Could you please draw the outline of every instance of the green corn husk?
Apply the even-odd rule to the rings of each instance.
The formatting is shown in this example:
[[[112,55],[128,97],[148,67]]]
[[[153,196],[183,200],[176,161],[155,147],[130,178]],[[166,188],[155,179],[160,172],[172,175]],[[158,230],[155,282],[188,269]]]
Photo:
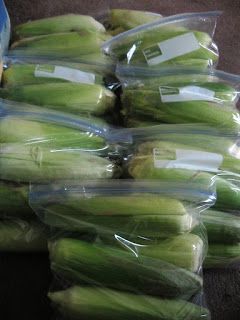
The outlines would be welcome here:
[[[239,129],[240,124],[238,110],[232,102],[236,96],[236,89],[221,84],[222,93],[221,91],[216,92],[216,101],[189,101],[165,103],[161,102],[161,99],[159,91],[142,90],[127,90],[124,92],[123,103],[126,110],[126,116],[131,118],[131,117],[139,119],[146,119],[146,121],[154,121],[160,123],[177,123],[181,124],[188,123],[199,123],[208,124],[214,127],[234,130]],[[223,101],[220,103],[217,101]]]
[[[213,243],[226,244],[231,244],[240,242],[240,217],[229,213],[220,211],[212,210],[207,210],[205,214],[202,217],[204,225],[207,229],[208,235],[208,239],[211,245]]]
[[[8,218],[13,217],[27,219],[34,217],[35,215],[33,211],[30,207],[28,203],[28,196],[29,186],[25,185],[21,185],[12,183],[8,183],[4,181],[0,181],[0,218]]]
[[[104,138],[87,131],[83,131],[58,125],[53,123],[48,123],[39,121],[25,120],[18,117],[11,116],[0,119],[0,143],[25,143],[36,147],[37,146],[52,147],[56,149],[72,149],[86,151],[106,156],[109,148]]]
[[[117,233],[127,235],[128,238],[144,237],[165,238],[174,235],[189,232],[195,226],[196,222],[193,216],[188,213],[187,210],[181,202],[175,199],[165,198],[158,195],[144,194],[133,194],[130,196],[100,196],[89,198],[83,198],[78,195],[74,194],[62,199],[58,199],[58,204],[48,204],[44,213],[44,223],[53,226],[73,231],[93,229],[103,236],[111,236]]]
[[[27,85],[36,84],[61,83],[69,82],[73,82],[75,81],[66,80],[62,78],[58,78],[54,76],[53,72],[56,66],[52,64],[31,64],[25,63],[23,64],[14,64],[7,68],[3,73],[2,79],[3,83],[3,87],[7,88],[12,87]],[[35,75],[36,68],[41,68],[45,70],[49,70],[49,76],[52,71],[52,77],[39,77]],[[99,84],[103,84],[103,77],[95,73],[95,83]],[[81,69],[73,69],[85,72],[89,72],[88,67],[81,67]]]
[[[103,25],[90,16],[85,15],[73,14],[64,15],[47,18],[31,21],[17,26],[14,31],[15,35],[19,38],[23,38],[49,34],[56,33],[72,32],[79,31],[77,32],[84,31],[101,32],[105,32],[105,29]]]
[[[22,220],[17,220],[13,221],[7,220],[0,220],[0,251],[13,252],[47,252],[47,240],[41,227],[35,222],[29,222]]]
[[[111,54],[119,60],[127,63],[133,65],[146,65],[147,63],[146,59],[143,52],[147,49],[163,41],[170,39],[192,32],[196,38],[199,43],[200,48],[196,50],[191,52],[174,58],[159,64],[162,66],[169,65],[185,65],[185,61],[189,61],[187,63],[188,66],[190,59],[195,66],[194,60],[208,60],[211,64],[217,61],[219,55],[213,51],[210,47],[212,43],[212,39],[207,33],[193,30],[188,30],[184,28],[176,27],[164,27],[160,26],[157,28],[148,30],[136,33],[124,38],[113,44],[111,49]],[[131,55],[131,60],[127,55],[131,48],[136,48],[134,52]],[[155,65],[151,67],[157,67]]]
[[[189,233],[181,235],[159,242],[157,245],[141,246],[136,249],[138,254],[156,259],[163,260],[170,263],[193,272],[198,272],[203,260],[203,242],[201,238],[197,235]]]
[[[152,22],[161,19],[162,15],[149,12],[136,10],[122,9],[111,9],[108,18],[106,22],[111,33],[115,35],[136,27],[140,25]]]
[[[227,267],[227,266],[235,263],[240,261],[240,243],[234,244],[211,244],[213,243],[209,244],[209,248],[207,257],[204,262],[204,267],[207,268]]]
[[[108,160],[89,153],[75,150],[59,150],[49,147],[50,148],[45,147],[13,143],[11,144],[2,144],[0,152],[0,165],[1,169],[0,174],[0,179],[10,181],[40,183],[48,183],[49,181],[79,179],[108,179],[120,174],[119,169]]]
[[[199,320],[203,317],[209,320],[209,315],[208,310],[186,301],[178,300],[171,300],[156,298],[149,296],[129,294],[130,293],[120,292],[103,288],[94,288],[74,286],[64,291],[53,292],[48,294],[53,303],[56,304],[61,313],[68,318],[81,319],[85,318],[91,320],[99,319],[112,320],[127,320],[131,319],[146,320]]]
[[[2,89],[0,92],[0,96],[3,98],[20,102],[23,102],[40,106],[44,106],[53,109],[80,115],[90,115],[100,116],[108,112],[113,109],[115,102],[115,95],[109,90],[100,85],[95,85],[75,83],[48,83],[44,84],[40,84],[23,86],[6,89]]]
[[[202,286],[202,280],[198,275],[158,259],[142,256],[136,257],[133,253],[106,246],[90,244],[77,240],[68,238],[59,240],[50,246],[50,252],[51,266],[53,271],[67,279],[80,283],[85,283],[93,285],[101,285],[122,290],[161,295],[165,297],[182,297],[187,298],[198,292]]]
[[[109,40],[109,35],[105,34],[84,31],[82,32],[75,32],[65,33],[51,34],[40,36],[33,37],[17,41],[13,43],[10,49],[10,55],[51,57],[58,58],[76,59],[80,59],[81,55],[85,56],[89,54],[100,54],[101,50],[101,46],[108,38]]]

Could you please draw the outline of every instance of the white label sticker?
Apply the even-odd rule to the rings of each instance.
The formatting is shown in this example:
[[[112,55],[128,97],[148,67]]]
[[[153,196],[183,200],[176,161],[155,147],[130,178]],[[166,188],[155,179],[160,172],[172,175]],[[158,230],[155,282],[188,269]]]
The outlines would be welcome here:
[[[91,73],[85,72],[71,68],[58,66],[37,65],[34,73],[35,77],[40,77],[55,78],[62,79],[73,82],[81,83],[94,84],[95,82],[95,75]]]
[[[154,147],[153,152],[154,160],[154,164],[155,168],[172,168],[193,170],[197,171],[218,172],[221,165],[223,161],[223,156],[220,154],[193,150],[179,149],[168,151],[168,154],[160,149]]]
[[[147,62],[151,66],[156,65],[161,63],[186,54],[195,51],[199,49],[200,47],[199,43],[194,34],[191,32],[163,41],[144,50],[143,49],[143,53]]]
[[[177,88],[176,87],[160,86],[159,89],[161,97],[161,101],[164,102],[171,102],[190,101],[201,100],[210,101],[214,101],[215,97],[215,92],[211,90],[204,88],[196,86],[188,86]]]

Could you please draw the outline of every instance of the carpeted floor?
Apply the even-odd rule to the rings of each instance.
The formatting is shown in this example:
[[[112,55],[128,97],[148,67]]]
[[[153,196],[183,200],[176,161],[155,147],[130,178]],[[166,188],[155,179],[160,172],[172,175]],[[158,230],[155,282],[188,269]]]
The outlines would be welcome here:
[[[82,13],[96,15],[103,15],[109,6],[127,8],[138,9],[158,12],[167,15],[186,12],[216,10],[223,10],[223,14],[219,19],[215,39],[219,47],[220,53],[219,69],[231,72],[240,73],[240,0],[149,0],[143,0],[135,1],[131,0],[105,1],[89,0],[85,1],[77,0],[5,0],[11,19],[13,25],[32,19],[73,12],[74,13]],[[15,255],[5,254],[0,257],[0,276],[1,280],[0,291],[0,307],[2,320],[12,320],[18,318],[26,320],[49,320],[51,313],[50,307],[46,298],[46,294],[50,278],[50,272],[48,264],[47,256],[41,255]],[[205,287],[207,302],[212,312],[212,320],[240,320],[240,266],[239,269],[231,270],[213,270],[204,272]]]

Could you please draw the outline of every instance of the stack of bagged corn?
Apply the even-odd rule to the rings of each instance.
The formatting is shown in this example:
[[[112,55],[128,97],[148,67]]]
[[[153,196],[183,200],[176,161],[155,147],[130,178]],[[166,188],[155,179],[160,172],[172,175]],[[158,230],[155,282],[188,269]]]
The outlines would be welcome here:
[[[211,174],[191,182],[177,178],[170,181],[158,181],[144,176],[142,181],[124,179],[107,181],[77,181],[61,182],[40,186],[34,185],[30,194],[30,204],[43,223],[50,228],[52,236],[49,242],[51,268],[64,290],[50,292],[49,296],[65,319],[80,319],[84,317],[90,319],[126,319],[130,317],[141,319],[198,319],[209,317],[209,311],[203,307],[201,298],[202,294],[202,284],[201,270],[207,251],[207,241],[202,219],[203,212],[215,203],[214,185]],[[110,141],[123,142],[122,149],[126,148],[127,161],[137,141],[134,130],[112,130]],[[206,33],[196,33],[207,48],[200,50],[199,54],[192,58],[192,62],[205,67],[213,57],[216,61],[217,55],[210,52],[212,38]],[[111,32],[117,33],[123,25],[120,18],[127,20],[122,12],[116,25],[111,23]],[[123,137],[132,139],[130,144]],[[157,18],[146,13],[146,17]]]
[[[240,115],[237,107],[240,89],[240,76],[214,70],[218,59],[218,51],[213,39],[218,12],[183,14],[160,19],[120,34],[106,42],[103,47],[106,53],[118,60],[117,75],[122,82],[123,87],[122,102],[122,115],[126,127],[140,127],[132,131],[133,137],[132,152],[128,158],[127,171],[130,176],[136,179],[151,179],[189,181],[196,180],[200,181],[208,176],[216,183],[218,196],[215,211],[208,211],[203,217],[209,232],[210,249],[206,265],[209,267],[225,265],[240,259],[239,235],[240,237],[239,221],[240,188],[240,164],[238,136],[240,125]],[[155,125],[154,129],[148,128]]]
[[[16,101],[15,103],[3,101],[0,117],[1,143],[0,174],[4,213],[33,214],[28,206],[29,182],[31,183],[30,204],[44,226],[50,229],[53,237],[48,241],[52,270],[62,282],[63,291],[52,292],[48,295],[66,319],[126,319],[130,317],[138,319],[179,320],[209,318],[209,312],[201,305],[202,283],[201,271],[207,251],[208,243],[203,221],[207,227],[211,243],[207,263],[210,267],[224,257],[224,262],[239,255],[238,250],[239,233],[239,218],[232,215],[239,209],[239,149],[237,140],[240,117],[236,107],[239,94],[239,77],[212,70],[218,59],[218,50],[213,38],[218,12],[184,14],[165,18],[151,13],[121,10],[112,10],[106,20],[108,30],[90,17],[71,15],[46,19],[24,24],[16,29],[14,42],[9,52],[3,79],[4,87],[0,93],[3,98]],[[108,127],[103,121],[115,115],[115,95],[102,85],[111,74],[114,61],[118,63],[117,74],[123,86],[121,115],[126,126],[136,128],[115,130]],[[42,237],[42,228],[37,234],[34,220],[31,233],[37,236],[36,243],[47,244]],[[114,180],[123,172],[112,159],[119,160],[119,156],[125,159],[122,179]],[[216,203],[213,211],[205,210]],[[10,202],[19,203],[18,210]],[[215,197],[214,186],[217,186],[217,201]],[[11,190],[17,191],[12,199]],[[110,81],[109,88],[115,84]]]
[[[3,100],[0,104],[0,141],[1,145],[0,156],[0,189],[1,243],[0,250],[15,251],[38,251],[47,250],[47,245],[43,235],[44,228],[35,222],[36,218],[28,204],[29,183],[34,184],[49,183],[60,180],[99,179],[110,179],[119,175],[122,171],[111,160],[111,155],[115,150],[108,141],[108,127],[98,122],[91,122],[87,119],[38,107],[19,103],[9,102]]]
[[[202,292],[202,266],[207,250],[207,241],[205,229],[201,221],[201,213],[214,203],[215,193],[211,187],[211,181],[207,184],[191,183],[182,183],[178,181],[164,182],[152,181],[139,181],[119,179],[100,182],[94,181],[62,183],[32,187],[30,195],[30,204],[43,222],[51,228],[53,237],[49,244],[51,268],[64,290],[50,292],[49,296],[65,319],[100,319],[126,319],[132,316],[137,319],[200,319],[209,316],[208,310],[203,307],[201,298]]]
[[[26,23],[17,27],[14,31],[14,37],[15,41],[11,46],[8,55],[5,59],[5,70],[3,76],[3,85],[4,89],[0,91],[1,98],[32,104],[87,117],[100,117],[108,119],[113,112],[116,98],[113,92],[105,87],[105,83],[112,74],[114,65],[112,60],[101,53],[101,46],[105,40],[110,37],[106,32],[104,26],[93,18],[89,16],[77,15],[65,15]]]
[[[28,195],[29,183],[39,183],[56,181],[60,179],[101,178],[110,178],[115,176],[117,170],[109,159],[109,146],[105,134],[107,130],[106,121],[113,121],[116,98],[114,93],[105,86],[113,71],[113,62],[101,53],[101,46],[104,41],[109,38],[103,25],[91,17],[80,15],[67,15],[30,22],[19,26],[14,30],[14,41],[5,59],[5,68],[2,79],[3,87],[0,91],[0,95],[3,99],[0,106],[0,135],[1,151],[0,155],[1,229],[1,249],[17,251],[23,250],[30,251],[47,250],[46,241],[43,236],[43,228],[35,222],[35,216],[28,205]]]

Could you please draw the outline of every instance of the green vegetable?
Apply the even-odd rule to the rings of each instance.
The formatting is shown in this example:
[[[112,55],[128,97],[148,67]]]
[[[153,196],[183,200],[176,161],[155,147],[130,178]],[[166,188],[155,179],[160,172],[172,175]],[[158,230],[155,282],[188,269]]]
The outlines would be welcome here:
[[[68,317],[72,317],[75,319],[81,319],[85,318],[91,320],[99,319],[112,320],[126,320],[130,319],[147,320],[199,320],[203,317],[207,320],[209,315],[207,310],[194,304],[180,300],[171,300],[155,298],[150,296],[138,295],[122,292],[115,291],[103,288],[94,288],[74,286],[64,291],[49,293],[49,297],[58,307],[61,312]]]
[[[147,61],[144,53],[152,47],[157,46],[157,44],[163,41],[167,40],[192,32],[199,43],[199,49],[183,55],[178,56],[162,63],[155,64],[151,67],[156,67],[156,65],[174,65],[178,64],[181,65],[185,65],[185,61],[189,61],[187,63],[188,66],[190,59],[195,66],[194,60],[206,60],[211,61],[211,63],[217,61],[218,55],[210,48],[212,41],[212,39],[207,33],[193,30],[188,30],[182,27],[163,26],[159,25],[127,35],[123,38],[119,39],[113,43],[110,49],[112,55],[116,57],[120,60],[132,65],[147,65]],[[129,58],[129,52],[131,52],[131,58]]]
[[[65,14],[67,15],[58,16],[36,20],[25,23],[17,26],[14,31],[16,36],[20,38],[30,37],[34,36],[43,35],[54,33],[61,33],[68,32],[81,31],[104,32],[105,30],[104,26],[94,19],[93,17],[85,15],[69,14]]]
[[[34,84],[60,83],[65,82],[75,82],[73,81],[67,80],[54,75],[54,71],[56,66],[53,64],[48,64],[44,65],[40,64],[36,65],[37,64],[30,64],[24,63],[26,64],[14,64],[7,68],[3,73],[3,86],[6,88],[25,85]],[[40,69],[48,72],[48,76],[42,76],[40,77],[35,75],[35,70]],[[91,72],[91,70],[88,70],[88,67],[82,67],[79,70],[76,65],[76,67],[72,68],[76,71]],[[102,84],[103,80],[101,76],[96,74],[95,79],[96,83]],[[71,68],[71,65],[68,67]]]
[[[10,144],[2,144],[0,152],[0,165],[1,169],[0,174],[0,179],[21,182],[45,183],[56,180],[87,179],[112,178],[119,169],[108,160],[89,153],[75,150],[58,150],[53,148],[36,145],[16,143]]]
[[[175,265],[189,270],[193,272],[198,272],[203,260],[203,243],[202,239],[198,236],[190,233],[186,233],[181,235],[161,241],[156,245],[151,245],[135,247],[138,254],[156,259],[163,260],[170,263]]]
[[[59,227],[70,230],[95,229],[100,235],[126,234],[130,237],[144,237],[165,238],[171,235],[181,234],[190,231],[194,226],[196,222],[192,215],[188,213],[183,203],[175,199],[167,198],[152,194],[134,194],[127,196],[101,195],[94,197],[84,197],[75,192],[68,195],[59,197],[57,203],[47,203],[44,215],[44,222],[50,225]]]
[[[144,119],[147,121],[153,121],[161,123],[199,123],[208,124],[214,127],[236,130],[239,126],[238,114],[238,110],[232,102],[236,97],[236,89],[222,84],[218,84],[218,91],[215,91],[216,99],[215,101],[196,101],[162,102],[159,90],[147,90],[143,89],[135,90],[126,89],[123,98],[123,104],[125,109],[126,117],[133,117],[137,119]],[[204,87],[211,87],[210,83]],[[222,102],[220,104],[218,98]]]
[[[124,9],[111,9],[107,21],[108,29],[110,29],[111,33],[117,34],[128,30],[136,27],[140,25],[152,22],[161,19],[161,15],[150,12],[134,10]]]
[[[26,143],[27,145],[48,147],[52,147],[56,149],[72,149],[93,152],[99,154],[106,155],[107,153],[108,146],[104,138],[93,134],[89,131],[83,131],[54,124],[55,123],[48,123],[39,121],[25,120],[20,117],[9,116],[0,119],[0,143]]]
[[[202,215],[203,223],[207,229],[209,242],[212,246],[212,243],[227,244],[231,244],[240,242],[240,217],[229,213],[218,211],[212,210],[208,210]]]
[[[16,184],[9,182],[9,183],[2,181],[0,181],[0,214],[1,218],[13,217],[20,218],[24,218],[28,219],[33,217],[34,213],[30,207],[28,203],[28,194],[29,186]]]
[[[204,262],[204,267],[209,268],[221,267],[225,267],[236,262],[240,262],[240,243],[234,244],[214,244],[210,243],[207,257]]]
[[[53,271],[67,279],[72,280],[76,283],[85,283],[93,285],[101,285],[122,290],[145,293],[161,295],[165,297],[179,297],[189,298],[200,290],[202,286],[202,279],[197,275],[189,271],[158,259],[144,256],[137,256],[132,252],[106,246],[102,245],[89,244],[78,240],[65,238],[58,241],[50,245],[50,252],[51,266]]]
[[[17,220],[13,221],[9,220],[1,220],[0,225],[0,251],[15,252],[38,252],[47,251],[47,241],[43,231],[41,227],[35,222],[29,222],[22,220]]]
[[[1,97],[11,100],[28,103],[40,106],[43,106],[62,111],[80,115],[95,115],[100,116],[111,110],[113,108],[115,101],[115,95],[109,90],[100,85],[95,85],[75,83],[47,83],[45,84],[36,84],[17,87],[6,89],[2,89],[0,92]]]
[[[86,31],[77,32],[58,33],[39,36],[23,39],[13,43],[10,49],[10,54],[25,56],[36,56],[73,59],[81,59],[81,55],[96,54],[96,53],[100,54],[101,50],[101,45],[110,37],[106,34],[102,33],[97,33]]]

